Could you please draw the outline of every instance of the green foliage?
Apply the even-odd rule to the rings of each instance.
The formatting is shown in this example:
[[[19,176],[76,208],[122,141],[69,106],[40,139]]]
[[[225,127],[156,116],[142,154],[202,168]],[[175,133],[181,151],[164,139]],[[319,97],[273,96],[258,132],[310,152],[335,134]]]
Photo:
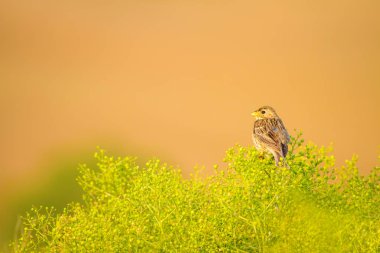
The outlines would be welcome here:
[[[157,160],[151,160],[142,168],[137,165],[135,157],[115,158],[108,156],[101,150],[94,155],[98,162],[98,169],[91,169],[84,165],[80,167],[79,185],[84,189],[84,204],[71,204],[61,213],[56,214],[53,208],[34,208],[24,219],[24,226],[19,239],[12,244],[13,252],[286,252],[380,252],[380,167],[374,168],[368,176],[359,176],[355,157],[342,168],[336,170],[330,149],[309,144],[304,146],[299,134],[292,141],[286,167],[275,167],[272,158],[258,153],[254,148],[237,146],[228,150],[225,160],[227,169],[218,169],[216,165],[214,175],[206,178],[194,176],[190,179],[183,179],[179,170]]]

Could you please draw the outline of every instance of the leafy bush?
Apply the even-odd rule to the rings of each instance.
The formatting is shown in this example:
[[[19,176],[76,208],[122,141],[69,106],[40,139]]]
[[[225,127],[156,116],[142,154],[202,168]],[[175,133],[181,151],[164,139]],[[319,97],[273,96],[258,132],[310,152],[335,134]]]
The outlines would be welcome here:
[[[310,144],[304,145],[298,134],[292,141],[287,161],[288,167],[275,167],[272,158],[261,154],[251,147],[236,146],[228,150],[225,160],[227,169],[218,169],[216,165],[214,176],[202,178],[195,175],[190,179],[184,179],[179,170],[157,160],[151,160],[142,168],[138,166],[135,157],[113,158],[101,150],[95,154],[98,164],[98,169],[90,169],[85,165],[81,166],[78,181],[84,192],[84,204],[71,204],[61,213],[57,214],[54,208],[34,208],[24,219],[24,226],[19,239],[12,243],[13,252],[231,252],[380,252],[380,167],[374,168],[368,176],[359,176],[355,157],[340,169],[334,169],[334,157],[330,155],[331,150]]]

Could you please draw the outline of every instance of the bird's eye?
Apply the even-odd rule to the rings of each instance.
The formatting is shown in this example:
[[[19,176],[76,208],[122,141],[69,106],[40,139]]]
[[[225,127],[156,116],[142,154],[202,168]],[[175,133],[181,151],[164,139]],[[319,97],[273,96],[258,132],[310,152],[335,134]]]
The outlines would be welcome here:
[[[264,109],[263,111],[261,111],[262,114],[266,114],[265,113]]]

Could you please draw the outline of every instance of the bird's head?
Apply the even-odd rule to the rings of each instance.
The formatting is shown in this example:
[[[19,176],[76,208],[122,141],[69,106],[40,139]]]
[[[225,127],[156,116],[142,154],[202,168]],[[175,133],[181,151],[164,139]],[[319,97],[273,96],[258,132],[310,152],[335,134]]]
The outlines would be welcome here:
[[[261,107],[257,110],[252,113],[251,115],[255,117],[255,120],[263,119],[276,118],[278,117],[277,113],[275,111],[272,107],[268,106],[265,106]]]

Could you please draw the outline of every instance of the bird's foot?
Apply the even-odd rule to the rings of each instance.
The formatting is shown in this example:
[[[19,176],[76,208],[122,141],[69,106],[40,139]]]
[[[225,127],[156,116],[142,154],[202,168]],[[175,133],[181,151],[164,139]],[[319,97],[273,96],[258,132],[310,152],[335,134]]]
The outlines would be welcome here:
[[[267,157],[266,156],[265,152],[259,152],[258,156],[259,158],[259,159],[263,160]]]

